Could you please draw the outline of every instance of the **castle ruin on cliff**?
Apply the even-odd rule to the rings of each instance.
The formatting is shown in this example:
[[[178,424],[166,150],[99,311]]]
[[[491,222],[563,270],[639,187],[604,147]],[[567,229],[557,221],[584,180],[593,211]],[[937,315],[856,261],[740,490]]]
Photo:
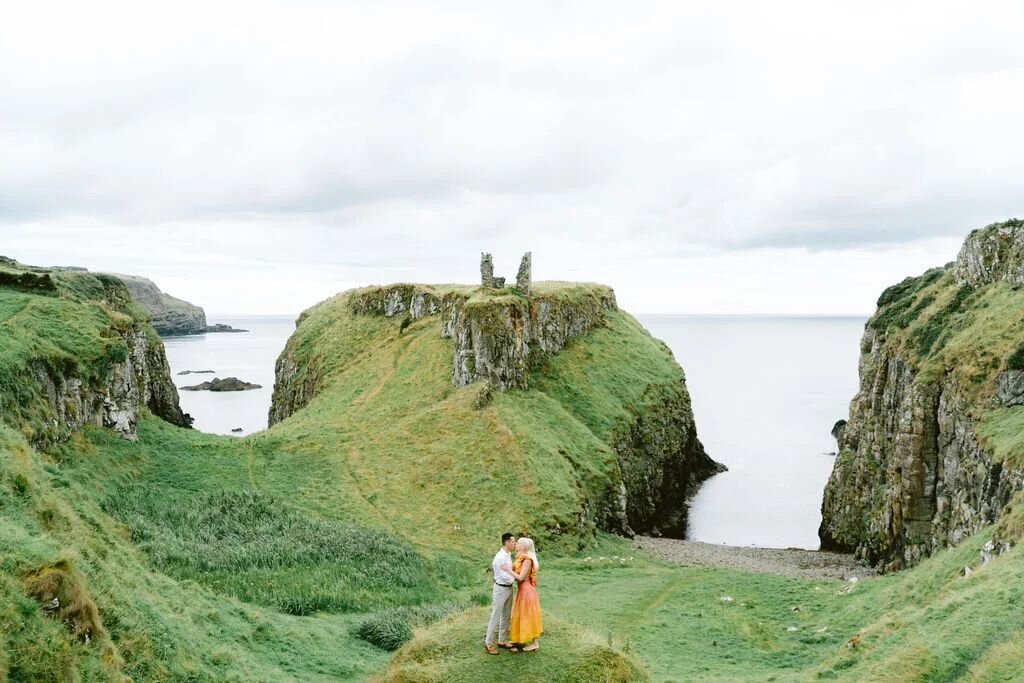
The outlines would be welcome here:
[[[482,253],[480,262],[481,282],[481,287],[500,289],[505,286],[506,278],[494,276],[493,259],[491,253]],[[516,288],[522,295],[529,295],[532,283],[532,252],[526,252],[522,257],[516,279]]]

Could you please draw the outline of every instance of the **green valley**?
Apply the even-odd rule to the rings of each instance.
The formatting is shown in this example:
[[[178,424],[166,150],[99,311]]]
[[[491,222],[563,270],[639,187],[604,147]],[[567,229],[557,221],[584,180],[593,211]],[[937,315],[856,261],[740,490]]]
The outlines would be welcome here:
[[[936,544],[903,571],[852,581],[809,579],[674,564],[651,557],[627,538],[634,532],[676,535],[685,527],[686,497],[721,468],[701,446],[682,371],[670,351],[616,304],[612,290],[597,284],[533,283],[531,289],[405,284],[346,291],[304,312],[279,362],[269,430],[241,439],[191,431],[170,395],[162,346],[118,279],[4,263],[0,289],[0,681],[333,681],[489,681],[515,676],[547,681],[1020,680],[1024,645],[1024,501],[1019,493],[955,544]],[[1007,282],[984,284],[962,298],[945,270],[883,296],[874,327],[889,330],[885,349],[908,355],[914,373],[953,373],[969,396],[992,394],[998,372],[1020,343],[1024,294]],[[542,560],[540,591],[547,627],[540,653],[488,657],[481,646],[491,579],[484,569],[505,529],[537,538]],[[1003,405],[977,413],[979,435],[1007,462],[1021,453],[1020,406]],[[870,525],[844,518],[849,536]],[[846,448],[839,461],[856,462],[856,448]]]

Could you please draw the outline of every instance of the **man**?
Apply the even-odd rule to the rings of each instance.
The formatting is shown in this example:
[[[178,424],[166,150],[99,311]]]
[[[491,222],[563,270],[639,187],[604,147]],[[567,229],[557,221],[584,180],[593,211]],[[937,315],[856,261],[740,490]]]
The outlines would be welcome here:
[[[492,591],[492,610],[485,638],[485,649],[489,654],[497,655],[498,651],[494,643],[494,636],[498,636],[498,647],[509,648],[508,638],[515,580],[511,572],[512,561],[511,552],[515,545],[514,534],[506,532],[501,537],[502,546],[497,552],[492,561],[492,568],[494,585]]]

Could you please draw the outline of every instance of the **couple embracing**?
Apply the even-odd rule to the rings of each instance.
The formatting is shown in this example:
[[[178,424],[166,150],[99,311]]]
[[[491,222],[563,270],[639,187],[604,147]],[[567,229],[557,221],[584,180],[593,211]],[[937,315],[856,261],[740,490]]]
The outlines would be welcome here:
[[[507,532],[501,536],[502,546],[497,552],[492,562],[494,586],[492,592],[492,609],[485,639],[485,649],[489,654],[498,655],[498,646],[513,652],[536,652],[539,648],[539,637],[543,631],[542,619],[539,598],[536,590],[538,563],[533,540],[525,537],[515,540],[513,534]],[[510,554],[514,547],[516,556],[514,563]],[[518,583],[518,589],[513,599],[513,592]],[[496,635],[499,640],[495,646]]]

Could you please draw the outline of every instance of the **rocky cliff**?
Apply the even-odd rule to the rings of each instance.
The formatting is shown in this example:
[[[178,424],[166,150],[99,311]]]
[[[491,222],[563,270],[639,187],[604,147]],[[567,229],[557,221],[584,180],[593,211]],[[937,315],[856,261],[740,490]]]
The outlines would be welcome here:
[[[184,335],[207,332],[207,320],[204,310],[200,307],[165,293],[152,281],[144,277],[116,274],[125,284],[135,300],[144,311],[149,314],[153,326],[160,335]]]
[[[1024,270],[1024,223],[1014,220],[972,232],[954,263],[891,287],[880,296],[877,313],[867,323],[860,347],[860,390],[851,403],[848,423],[837,432],[840,450],[823,498],[820,534],[823,549],[851,550],[887,571],[910,566],[939,549],[957,543],[996,520],[1013,495],[1024,483],[1024,464],[1013,455],[1024,435],[994,426],[1019,419],[1024,340],[1024,293],[1019,290]]]
[[[6,264],[6,275],[37,284],[31,288],[0,285],[0,326],[5,334],[3,360],[0,364],[0,404],[5,422],[21,430],[38,447],[66,440],[74,431],[89,423],[110,428],[126,439],[134,439],[139,412],[144,408],[174,424],[186,426],[191,422],[181,411],[162,343],[120,278],[73,271],[42,269]],[[60,325],[60,335],[53,335],[53,325]]]
[[[475,431],[501,393],[501,410],[518,411],[542,394],[563,407],[566,434],[555,459],[567,458],[579,468],[581,502],[575,519],[549,523],[554,534],[595,525],[614,532],[655,531],[678,536],[685,534],[687,500],[701,481],[724,468],[707,456],[698,438],[682,372],[665,345],[652,339],[632,318],[618,310],[611,288],[591,284],[532,282],[529,295],[513,289],[403,284],[349,291],[301,315],[294,335],[279,358],[270,418],[271,426],[302,410],[347,372],[383,353],[382,347],[418,343],[411,338],[401,340],[413,330],[431,340],[442,340],[449,386],[472,395],[477,417],[468,416],[475,424],[448,424],[444,430]],[[573,455],[580,429],[603,446],[597,453]],[[499,430],[494,437],[527,442],[538,437],[509,428]],[[609,459],[590,474],[579,462],[594,455]],[[355,407],[361,411],[365,399],[361,397]],[[370,392],[375,396],[384,389],[380,385]],[[380,341],[368,342],[372,333]]]

